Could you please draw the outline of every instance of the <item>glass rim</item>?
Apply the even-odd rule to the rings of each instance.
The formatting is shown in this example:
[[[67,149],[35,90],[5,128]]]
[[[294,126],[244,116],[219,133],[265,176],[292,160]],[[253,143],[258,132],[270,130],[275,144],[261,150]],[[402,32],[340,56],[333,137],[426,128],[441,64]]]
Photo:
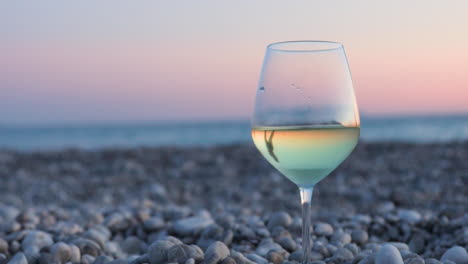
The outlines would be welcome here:
[[[320,52],[333,51],[338,50],[343,48],[343,44],[339,42],[332,41],[312,40],[296,40],[294,41],[284,41],[272,43],[267,46],[268,51],[269,50],[283,52]],[[299,48],[291,48],[291,46],[299,46]],[[312,46],[310,48],[304,47],[308,45]],[[281,47],[284,46],[284,48]]]

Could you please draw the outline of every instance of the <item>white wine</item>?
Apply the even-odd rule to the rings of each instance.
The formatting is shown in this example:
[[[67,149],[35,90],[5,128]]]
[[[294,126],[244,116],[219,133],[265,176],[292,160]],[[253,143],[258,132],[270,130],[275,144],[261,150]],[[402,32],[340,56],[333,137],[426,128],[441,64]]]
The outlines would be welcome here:
[[[270,127],[257,127],[252,129],[252,135],[254,143],[264,157],[277,169],[297,185],[304,188],[312,187],[318,182],[330,173],[349,155],[356,145],[359,137],[360,127],[345,127],[341,125],[322,125],[320,126],[292,126]]]

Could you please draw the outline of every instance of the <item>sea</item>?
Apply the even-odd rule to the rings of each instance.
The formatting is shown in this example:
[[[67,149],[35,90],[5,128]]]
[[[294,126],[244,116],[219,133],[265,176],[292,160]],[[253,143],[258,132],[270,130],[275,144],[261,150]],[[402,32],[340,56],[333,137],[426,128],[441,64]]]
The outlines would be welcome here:
[[[47,150],[57,150],[68,148],[94,149],[120,147],[157,146],[204,146],[223,145],[239,143],[251,143],[250,124],[246,119],[238,121],[172,122],[140,122],[104,123],[55,125],[0,125],[0,149],[9,149],[26,151]],[[361,117],[361,135],[360,140],[368,142],[387,141],[419,143],[468,141],[468,114],[466,115],[440,116],[374,117]]]

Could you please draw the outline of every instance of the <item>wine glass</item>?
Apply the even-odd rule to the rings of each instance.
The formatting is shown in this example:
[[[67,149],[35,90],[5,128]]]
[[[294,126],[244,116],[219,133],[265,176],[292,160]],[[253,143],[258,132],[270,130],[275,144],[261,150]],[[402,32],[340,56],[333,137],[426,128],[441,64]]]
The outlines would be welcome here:
[[[252,135],[255,145],[268,162],[299,187],[301,196],[303,225],[302,235],[303,247],[303,263],[309,263],[310,255],[310,205],[314,186],[345,160],[357,144],[360,131],[360,121],[350,73],[345,52],[342,44],[328,41],[289,41],[275,43],[268,45],[257,91],[252,123]]]

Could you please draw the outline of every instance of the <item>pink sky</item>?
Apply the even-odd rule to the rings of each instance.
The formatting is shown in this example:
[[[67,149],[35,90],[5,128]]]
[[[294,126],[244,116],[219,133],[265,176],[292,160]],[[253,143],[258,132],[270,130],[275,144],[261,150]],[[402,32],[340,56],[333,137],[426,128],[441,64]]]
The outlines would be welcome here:
[[[105,9],[105,5],[92,2],[78,6],[54,5],[62,14],[58,15],[31,11],[24,6],[0,6],[9,22],[0,26],[2,45],[0,49],[0,113],[0,123],[18,122],[23,123],[91,121],[219,119],[248,118],[252,109],[256,87],[266,45],[275,41],[305,39],[320,39],[343,42],[348,56],[358,101],[361,112],[371,114],[396,114],[468,113],[468,18],[463,10],[468,10],[467,1],[454,1],[449,4],[439,1],[416,1],[408,3],[402,0],[390,4],[369,6],[366,1],[357,1],[352,5],[333,0],[320,6],[309,4],[284,6],[279,2],[269,1],[268,12],[264,12],[265,4],[245,2],[248,10],[226,3],[222,5],[213,1],[203,1],[205,7],[143,2],[129,11],[127,6],[121,4],[111,13]],[[92,7],[94,11],[85,18],[71,14],[83,12]],[[34,8],[45,9],[42,4]]]

